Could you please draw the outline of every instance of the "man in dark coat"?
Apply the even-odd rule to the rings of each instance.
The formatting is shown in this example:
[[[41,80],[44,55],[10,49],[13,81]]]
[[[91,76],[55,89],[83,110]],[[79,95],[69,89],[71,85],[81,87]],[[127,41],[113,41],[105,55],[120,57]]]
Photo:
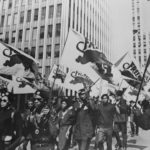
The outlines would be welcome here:
[[[123,147],[124,149],[125,150],[127,149],[127,125],[128,117],[129,107],[126,103],[126,101],[127,100],[123,99],[122,95],[123,97],[122,93],[123,95],[122,91],[117,91],[116,100],[116,104],[119,108],[120,110],[120,114],[116,114],[114,120],[114,134],[116,138],[117,142],[117,145],[116,146],[120,147],[119,148]],[[120,130],[122,134],[122,142],[121,140],[119,134]]]
[[[114,105],[109,102],[109,96],[107,94],[103,94],[101,97],[101,103],[97,105],[93,105],[91,101],[91,107],[95,110],[96,110],[98,115],[97,120],[97,125],[96,142],[96,148],[100,150],[104,150],[104,148],[103,144],[106,140],[107,146],[107,150],[112,150],[112,138],[113,126],[114,116],[116,113],[120,113],[120,111],[118,107]]]
[[[74,137],[78,144],[79,148],[79,150],[88,150],[89,148],[90,143],[94,133],[94,131],[91,115],[91,111],[88,107],[87,102],[88,97],[86,97],[86,91],[83,89],[82,88],[79,92],[79,108],[77,110],[76,122],[74,130]]]

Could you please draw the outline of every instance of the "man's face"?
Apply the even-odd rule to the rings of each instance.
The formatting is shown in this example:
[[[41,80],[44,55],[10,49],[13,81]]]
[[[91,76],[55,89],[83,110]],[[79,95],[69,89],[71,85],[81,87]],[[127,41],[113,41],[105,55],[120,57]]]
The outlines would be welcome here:
[[[67,104],[64,100],[61,104],[62,109],[65,109],[67,106]]]
[[[9,101],[7,97],[2,97],[1,102],[2,103],[0,103],[2,108],[6,107],[7,106]]]
[[[35,99],[34,104],[34,105],[36,108],[40,106],[41,104],[41,103],[39,99]]]
[[[28,107],[31,108],[33,107],[33,102],[32,101],[28,101]]]
[[[103,96],[102,101],[103,103],[107,103],[108,101],[108,97],[107,96]]]
[[[86,95],[85,93],[81,93],[83,94],[79,94],[79,96],[81,99],[85,99]]]

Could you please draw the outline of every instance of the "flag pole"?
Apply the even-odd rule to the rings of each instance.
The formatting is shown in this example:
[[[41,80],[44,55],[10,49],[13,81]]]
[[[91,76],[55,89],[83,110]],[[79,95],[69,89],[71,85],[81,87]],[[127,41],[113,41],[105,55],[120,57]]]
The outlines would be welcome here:
[[[144,80],[146,71],[147,71],[147,68],[149,64],[150,60],[150,54],[149,57],[147,61],[143,75],[142,80],[140,84],[139,90],[137,96],[135,104],[138,102],[139,94],[140,96],[140,91],[141,91]]]
[[[55,78],[51,88],[51,93],[50,91],[51,95],[50,93],[51,97],[52,99],[53,94],[52,96],[53,90],[55,83],[56,78]],[[57,65],[57,69],[55,74],[57,74],[59,67],[59,65]]]

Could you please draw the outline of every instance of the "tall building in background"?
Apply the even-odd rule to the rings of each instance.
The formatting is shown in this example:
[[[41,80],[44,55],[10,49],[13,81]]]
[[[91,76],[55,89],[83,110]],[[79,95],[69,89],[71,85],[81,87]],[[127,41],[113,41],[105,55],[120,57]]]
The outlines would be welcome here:
[[[133,32],[133,55],[135,58],[139,63],[140,67],[144,67],[148,58],[148,57],[150,53],[150,24],[149,20],[150,6],[150,2],[147,1],[149,0],[132,0],[132,14]]]
[[[50,72],[50,70],[54,63],[58,64],[62,53],[69,29],[72,28],[81,33],[97,46],[101,51],[105,53],[109,60],[111,60],[111,35],[110,24],[109,11],[108,0],[0,0],[0,37],[8,43],[30,54],[34,57],[40,61],[39,69],[42,73],[42,75],[46,74],[47,76]]]

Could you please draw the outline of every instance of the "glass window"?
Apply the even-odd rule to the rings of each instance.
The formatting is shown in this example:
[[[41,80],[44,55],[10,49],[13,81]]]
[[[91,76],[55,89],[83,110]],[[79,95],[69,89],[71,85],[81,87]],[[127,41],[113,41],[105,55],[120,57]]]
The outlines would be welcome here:
[[[54,57],[59,57],[59,54],[60,44],[55,44],[54,55]]]
[[[25,37],[25,41],[29,41],[29,31],[31,30],[27,29],[26,30]]]
[[[7,25],[9,26],[11,23],[11,17],[10,13],[7,17]]]
[[[61,17],[62,5],[63,4],[57,4],[57,10],[56,17]]]
[[[39,1],[40,0],[35,0],[35,3],[38,3]]]
[[[9,9],[13,8],[12,7],[12,0],[9,0],[8,10]]]
[[[24,51],[26,54],[30,54],[30,52],[27,46],[26,48],[25,46]]]
[[[43,46],[40,46],[39,49],[39,57],[37,58],[42,59],[43,57]]]
[[[31,55],[34,59],[35,57],[35,53],[36,47],[32,47],[31,50],[30,56]]]
[[[16,25],[17,23],[17,13],[15,13],[13,19],[13,25]]]
[[[15,6],[18,6],[19,2],[19,0],[15,0]]]
[[[14,43],[15,42],[16,32],[17,31],[12,31],[12,38],[11,42]]]
[[[46,58],[50,58],[51,56],[51,45],[47,45],[46,54]]]
[[[20,14],[20,23],[23,23],[24,21],[24,12],[23,10]]]
[[[52,33],[53,25],[48,25],[48,33],[47,37],[50,38],[52,37]]]
[[[50,6],[49,7],[49,18],[53,18],[54,8],[54,6],[52,5]]]
[[[31,20],[31,10],[28,10],[27,15],[27,22],[30,22]]]
[[[28,5],[32,5],[32,0],[28,0]]]
[[[36,27],[34,28],[33,29],[32,36],[32,40],[36,40],[37,31],[37,27]]]
[[[21,0],[21,5],[24,5],[25,4],[25,0]]]
[[[41,18],[41,20],[44,20],[46,15],[46,7],[42,7]]]
[[[43,39],[44,37],[44,26],[41,26],[40,31],[40,39]]]
[[[3,2],[2,9],[6,9],[7,3],[7,1],[5,0]]]
[[[38,9],[35,9],[34,14],[34,21],[37,21],[38,19]]]
[[[23,41],[22,40],[22,36],[23,30],[19,30],[18,41],[19,42]]]
[[[5,15],[1,16],[1,25],[0,26],[3,27],[4,26],[4,22],[5,16],[3,16]]]
[[[59,23],[60,24],[56,24],[56,32],[55,36],[57,37],[60,36],[61,28],[61,24]]]
[[[9,41],[9,32],[6,32],[5,35],[5,42],[8,43]]]

